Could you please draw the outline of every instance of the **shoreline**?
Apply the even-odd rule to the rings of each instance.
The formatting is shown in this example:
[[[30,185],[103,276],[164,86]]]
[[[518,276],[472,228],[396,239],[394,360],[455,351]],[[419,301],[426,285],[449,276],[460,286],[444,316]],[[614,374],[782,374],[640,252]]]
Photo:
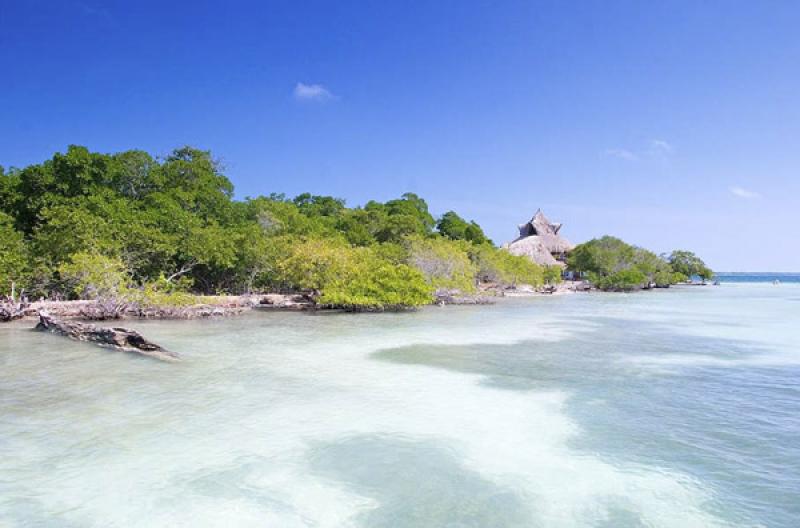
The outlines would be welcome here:
[[[58,318],[83,321],[146,320],[176,320],[230,317],[253,311],[307,311],[311,312],[348,311],[339,307],[317,305],[311,295],[298,293],[287,294],[273,293],[257,294],[198,296],[198,304],[183,306],[140,307],[133,306],[122,311],[116,316],[104,316],[101,310],[101,302],[96,300],[72,300],[60,301],[46,300],[31,302],[24,305],[7,303],[0,305],[0,311],[5,310],[6,317],[0,317],[1,322],[36,320],[42,312]],[[475,294],[465,294],[455,291],[439,291],[429,306],[466,305],[481,305],[492,304],[505,297],[513,298],[526,297],[545,297],[565,295],[587,291],[583,284],[576,281],[565,281],[549,288],[537,288],[526,286],[510,289],[501,289],[495,285],[483,285]]]
[[[4,321],[37,319],[42,312],[58,318],[88,321],[100,321],[148,319],[174,320],[227,317],[237,315],[254,310],[271,310],[294,311],[313,309],[313,304],[306,296],[298,294],[253,294],[236,296],[230,295],[198,296],[199,303],[183,306],[137,307],[133,306],[120,312],[117,316],[104,316],[97,311],[102,304],[98,300],[77,300],[57,301],[47,300],[32,302],[18,309],[14,316]],[[10,304],[0,306],[8,308]]]
[[[411,311],[415,309],[352,309],[317,304],[313,295],[308,293],[260,293],[237,295],[197,295],[198,303],[184,306],[171,306],[143,307],[132,305],[113,315],[107,315],[100,300],[68,300],[64,301],[44,300],[24,304],[0,303],[0,323],[16,321],[29,321],[38,319],[42,312],[58,318],[78,321],[163,320],[182,320],[231,317],[254,311],[289,311],[367,313],[372,312]],[[510,288],[504,288],[492,283],[481,284],[476,293],[464,294],[456,290],[441,290],[436,293],[431,303],[421,306],[484,305],[494,304],[505,298],[523,298],[559,296],[601,291],[584,281],[565,280],[558,284],[544,287],[535,287],[526,285]],[[692,283],[681,283],[673,287],[705,286],[710,284]]]

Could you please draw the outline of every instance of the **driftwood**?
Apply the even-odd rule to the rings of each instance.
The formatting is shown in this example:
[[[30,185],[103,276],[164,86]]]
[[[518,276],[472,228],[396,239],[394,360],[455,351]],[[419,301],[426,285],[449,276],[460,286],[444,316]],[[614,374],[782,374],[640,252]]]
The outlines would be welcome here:
[[[0,305],[0,322],[6,322],[21,318],[23,315],[22,311],[18,310],[15,306],[8,304]]]
[[[75,340],[91,342],[120,351],[135,353],[165,361],[175,362],[181,359],[178,354],[165,350],[160,346],[149,341],[136,331],[124,328],[107,328],[85,323],[61,321],[52,317],[45,312],[40,312],[36,330],[50,332],[68,337]]]
[[[27,305],[23,303],[5,302],[0,302],[0,322],[7,322],[24,317],[30,310]]]
[[[447,305],[485,305],[492,304],[495,302],[488,297],[479,295],[464,295],[461,291],[453,289],[439,289],[434,294],[434,303],[440,306]]]
[[[254,307],[258,309],[271,309],[294,310],[307,310],[316,308],[315,297],[315,293],[302,293],[298,294],[265,294]]]

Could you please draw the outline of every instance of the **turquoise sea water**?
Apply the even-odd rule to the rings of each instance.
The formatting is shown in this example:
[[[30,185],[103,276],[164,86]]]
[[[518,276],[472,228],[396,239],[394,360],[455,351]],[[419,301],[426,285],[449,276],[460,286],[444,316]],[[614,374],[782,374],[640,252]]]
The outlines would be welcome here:
[[[723,281],[721,286],[685,287],[632,294],[589,294],[509,299],[492,306],[431,308],[414,313],[373,315],[258,313],[221,321],[128,323],[186,358],[182,364],[165,364],[29,331],[24,324],[0,326],[0,526],[113,527],[143,526],[374,527],[623,527],[798,526],[800,508],[800,285]]]
[[[761,272],[757,273],[751,272],[723,272],[715,274],[715,280],[728,283],[762,283],[766,282],[771,283],[777,281],[780,283],[800,283],[800,273],[777,273]]]

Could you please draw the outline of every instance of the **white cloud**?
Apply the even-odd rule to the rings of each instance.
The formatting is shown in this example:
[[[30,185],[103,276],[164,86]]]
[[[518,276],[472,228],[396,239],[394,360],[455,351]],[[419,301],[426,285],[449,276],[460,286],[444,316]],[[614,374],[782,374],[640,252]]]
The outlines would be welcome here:
[[[672,144],[662,139],[651,139],[640,149],[632,150],[624,148],[617,148],[607,149],[603,152],[606,156],[613,157],[627,161],[649,160],[665,160],[673,154],[674,148]]]
[[[651,139],[650,142],[650,148],[651,152],[664,155],[672,153],[674,151],[674,147],[668,142],[664,140],[658,139]]]
[[[305,84],[301,82],[298,82],[293,91],[294,98],[299,101],[310,101],[321,102],[330,100],[336,98],[329,90],[322,85],[318,84]]]
[[[638,159],[638,156],[634,153],[626,149],[607,149],[604,153],[608,156],[614,157],[628,161],[634,161]]]
[[[760,198],[761,196],[759,193],[745,189],[737,186],[733,186],[728,189],[732,194],[740,198],[751,199]]]

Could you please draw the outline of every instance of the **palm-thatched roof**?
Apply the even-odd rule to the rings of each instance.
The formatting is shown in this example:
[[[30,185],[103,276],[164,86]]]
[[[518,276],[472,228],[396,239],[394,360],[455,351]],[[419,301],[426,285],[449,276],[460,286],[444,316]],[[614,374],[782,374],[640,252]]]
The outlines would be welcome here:
[[[519,232],[519,237],[513,241],[502,246],[512,254],[527,256],[538,264],[548,266],[564,266],[563,257],[574,248],[573,244],[559,234],[562,224],[549,222],[541,210],[538,210],[531,220],[518,226]]]

